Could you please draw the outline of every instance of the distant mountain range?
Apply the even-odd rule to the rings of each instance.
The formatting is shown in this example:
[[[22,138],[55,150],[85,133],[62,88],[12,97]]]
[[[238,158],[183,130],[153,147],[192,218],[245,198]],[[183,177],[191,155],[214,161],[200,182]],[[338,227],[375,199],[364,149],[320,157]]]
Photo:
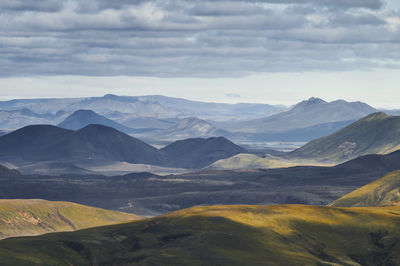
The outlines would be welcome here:
[[[364,103],[358,102],[348,102],[341,100],[330,102],[326,102],[318,98],[309,98],[311,99],[299,103],[289,110],[284,112],[258,119],[231,123],[221,124],[222,128],[232,132],[255,133],[261,133],[286,132],[292,130],[305,128],[321,124],[336,122],[340,122],[352,120],[356,120],[377,111],[376,109]]]
[[[394,151],[400,149],[400,117],[396,116],[389,116],[381,112],[370,115],[344,128],[333,134],[310,142],[304,146],[290,153],[289,156],[298,158],[311,159],[322,161],[340,162],[344,161],[368,154],[386,154]]]
[[[230,157],[246,150],[236,145],[223,137],[207,139],[191,139],[179,141],[171,144],[160,150],[113,128],[101,125],[90,125],[75,131],[48,125],[35,125],[26,127],[0,137],[0,159],[18,164],[20,162],[60,162],[64,163],[103,160],[128,162],[134,164],[145,164],[169,167],[188,168],[201,168],[217,160]]]
[[[102,97],[79,98],[59,99],[26,99],[6,101],[0,102],[0,110],[18,110],[23,108],[27,108],[38,114],[56,113],[61,110],[71,113],[77,110],[84,109],[92,110],[102,115],[110,114],[110,118],[117,121],[124,120],[134,117],[180,118],[191,117],[198,117],[202,119],[228,120],[233,119],[248,119],[263,116],[283,110],[285,107],[265,104],[229,104],[201,102],[155,95],[153,96],[120,96],[108,94]]]
[[[240,143],[248,143],[282,141],[308,141],[331,134],[360,118],[378,110],[362,102],[347,102],[342,100],[327,102],[317,98],[313,98],[299,103],[288,110],[284,107],[261,104],[225,104],[200,102],[162,96],[126,96],[106,95],[102,97],[67,99],[31,99],[0,102],[0,130],[10,131],[25,126],[35,124],[49,124],[75,130],[90,124],[100,124],[113,127],[127,134],[132,134],[136,137],[154,143],[179,140],[184,138],[211,137],[223,136]]]

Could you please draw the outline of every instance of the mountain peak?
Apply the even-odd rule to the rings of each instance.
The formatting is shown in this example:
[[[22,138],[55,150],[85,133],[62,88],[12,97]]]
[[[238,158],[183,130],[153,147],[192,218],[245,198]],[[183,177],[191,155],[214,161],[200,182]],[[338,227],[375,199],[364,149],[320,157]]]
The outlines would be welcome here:
[[[70,117],[74,116],[89,115],[98,115],[97,113],[91,110],[85,109],[80,109],[78,110],[77,110],[69,116],[72,116]]]
[[[319,98],[315,97],[312,97],[305,101],[306,102],[312,104],[316,104],[325,103],[327,102]]]
[[[105,98],[107,98],[112,99],[120,97],[119,96],[112,94],[106,94],[102,97]]]
[[[295,105],[295,107],[307,107],[317,105],[324,104],[328,103],[320,98],[312,97],[307,100],[305,100]]]

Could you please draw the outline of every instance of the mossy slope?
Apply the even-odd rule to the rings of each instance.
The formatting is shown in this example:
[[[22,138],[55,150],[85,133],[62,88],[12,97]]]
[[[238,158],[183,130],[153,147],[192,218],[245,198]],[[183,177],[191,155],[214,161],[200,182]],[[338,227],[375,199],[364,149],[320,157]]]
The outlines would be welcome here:
[[[297,166],[330,166],[330,164],[324,164],[309,160],[292,160],[274,156],[270,155],[264,158],[252,154],[248,154],[242,153],[226,159],[222,159],[215,162],[205,169],[231,170],[244,169],[248,169],[285,168]]]
[[[338,208],[296,205],[276,205],[274,206],[228,206],[196,207],[153,218],[130,223],[89,229],[76,232],[50,234],[37,237],[27,237],[0,241],[0,261],[9,265],[397,265],[400,261],[400,207],[364,208]]]
[[[400,205],[400,171],[395,171],[381,178],[358,189],[342,197],[330,204],[330,206],[348,207],[352,207],[383,206]]]
[[[139,218],[138,216],[131,214],[101,209],[68,202],[55,202],[36,199],[28,200],[0,200],[0,239],[18,236],[28,236],[44,234],[49,232],[70,231],[92,227],[106,225],[135,220]]]
[[[341,162],[355,158],[367,154],[387,154],[400,149],[400,116],[389,116],[381,112],[370,115],[356,122],[333,134],[310,142],[298,149],[290,153],[290,157],[305,159],[313,159],[322,161],[337,162]]]

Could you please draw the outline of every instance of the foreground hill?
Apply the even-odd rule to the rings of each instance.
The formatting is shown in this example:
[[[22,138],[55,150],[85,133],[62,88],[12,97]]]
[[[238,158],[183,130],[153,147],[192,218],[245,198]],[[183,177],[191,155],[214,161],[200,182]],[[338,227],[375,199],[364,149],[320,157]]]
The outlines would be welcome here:
[[[91,110],[77,110],[57,126],[59,127],[72,130],[78,130],[87,126],[91,124],[95,124],[102,125],[114,128],[118,130],[127,134],[131,133],[135,133],[135,130],[118,123],[103,116],[98,114]]]
[[[283,132],[295,129],[304,128],[320,124],[359,119],[372,113],[377,112],[377,110],[367,104],[360,102],[348,102],[341,100],[330,102],[326,102],[318,98],[309,98],[311,99],[299,103],[288,111],[269,116],[264,118],[229,124],[225,128],[232,132],[260,133],[271,132]]]
[[[93,163],[109,161],[127,162],[133,164],[142,164],[181,168],[201,168],[220,159],[231,157],[246,150],[222,137],[205,139],[189,139],[175,142],[160,150],[137,139],[121,132],[113,128],[101,125],[90,125],[76,131],[70,130],[48,125],[37,125],[26,127],[0,137],[0,160],[17,164],[43,162],[50,162],[65,163],[72,162],[82,164],[89,162]]]
[[[400,171],[395,171],[379,179],[356,190],[344,196],[330,204],[331,206],[348,207],[382,206],[399,205],[400,203]]]
[[[333,161],[339,162],[351,159],[368,154],[386,154],[394,151],[400,149],[400,117],[396,116],[389,116],[381,112],[370,115],[354,123],[335,133],[325,137],[312,141],[304,146],[290,153],[290,157],[307,158],[318,160]]]
[[[76,232],[51,234],[39,237],[0,240],[0,260],[7,265],[396,265],[400,263],[400,230],[399,207],[373,208],[337,208],[295,205],[277,205],[273,206],[227,206],[197,207],[146,220],[125,224],[89,229]]]
[[[90,207],[78,204],[66,202],[54,202],[36,199],[22,200],[6,200],[2,199],[0,202],[0,239],[11,237],[22,236],[37,235],[52,232],[69,231],[73,231],[85,228],[112,224],[140,219],[136,215],[113,211]]]

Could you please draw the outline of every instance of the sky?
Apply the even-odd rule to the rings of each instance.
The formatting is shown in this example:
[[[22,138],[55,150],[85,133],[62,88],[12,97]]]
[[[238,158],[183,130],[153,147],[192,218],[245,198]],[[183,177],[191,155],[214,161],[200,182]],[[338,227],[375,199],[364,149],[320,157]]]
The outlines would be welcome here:
[[[109,93],[124,95],[140,95],[159,94],[198,100],[224,102],[258,102],[290,105],[310,97],[318,97],[328,100],[344,99],[351,101],[363,101],[380,108],[400,108],[400,0],[265,0],[261,1],[219,0],[208,1],[192,0],[165,0],[161,1],[131,0],[41,0],[0,0],[0,99],[51,97],[73,97],[98,96]]]

